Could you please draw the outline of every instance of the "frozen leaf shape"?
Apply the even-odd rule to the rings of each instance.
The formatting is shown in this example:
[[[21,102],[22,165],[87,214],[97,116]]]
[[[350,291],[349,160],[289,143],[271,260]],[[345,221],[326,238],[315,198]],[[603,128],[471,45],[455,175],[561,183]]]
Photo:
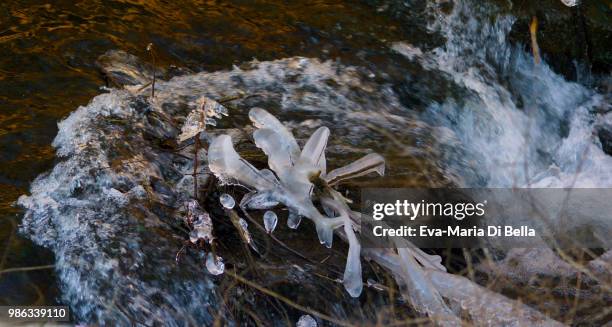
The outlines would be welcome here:
[[[252,188],[263,191],[272,189],[277,185],[277,180],[271,180],[271,176],[258,170],[249,163],[240,157],[233,147],[230,135],[221,135],[212,140],[208,154],[209,168],[222,182],[229,183],[233,180]]]
[[[209,272],[213,275],[218,275],[223,274],[225,266],[222,258],[219,256],[214,255],[211,251],[207,254],[206,261],[206,267]]]
[[[187,117],[185,122],[181,129],[181,134],[177,138],[179,143],[191,138],[204,131],[205,129],[205,118],[202,111],[197,109],[190,112]]]
[[[269,167],[279,175],[283,173],[283,169],[288,169],[296,162],[300,154],[300,149],[292,133],[275,117],[263,109],[259,108],[252,108],[249,112],[249,118],[258,130],[254,132],[253,136],[255,143],[268,157],[268,161]]]
[[[279,175],[288,169],[290,169],[293,164],[292,159],[286,148],[286,140],[282,139],[279,133],[270,129],[258,129],[253,134],[254,143],[268,156],[268,166]]]
[[[375,153],[371,153],[343,167],[333,170],[328,174],[324,178],[330,186],[338,183],[343,180],[359,177],[375,172],[382,176],[385,171],[385,161],[383,157]]]
[[[202,96],[196,102],[199,108],[204,111],[207,117],[222,118],[222,116],[227,116],[228,112],[227,108],[222,105],[218,102],[207,97]]]
[[[216,126],[216,122],[214,118],[222,118],[222,115],[227,116],[228,114],[227,109],[216,101],[206,97],[201,97],[196,102],[197,108],[191,111],[188,115],[184,124],[181,129],[181,133],[178,137],[178,143],[182,142],[195,136],[199,133],[205,131],[206,125]]]
[[[318,169],[321,175],[326,175],[326,166],[325,151],[330,133],[329,127],[322,126],[317,129],[311,136],[305,145],[301,153],[300,157],[300,161],[308,163]]]
[[[264,214],[263,219],[265,228],[267,233],[272,233],[277,225],[278,219],[277,215],[272,211],[266,211]]]

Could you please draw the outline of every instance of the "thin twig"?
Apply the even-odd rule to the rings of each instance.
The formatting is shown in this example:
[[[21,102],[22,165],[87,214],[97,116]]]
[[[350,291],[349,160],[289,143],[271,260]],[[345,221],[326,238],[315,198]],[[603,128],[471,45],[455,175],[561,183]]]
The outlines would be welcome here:
[[[150,54],[152,61],[153,66],[152,73],[153,77],[151,85],[151,98],[154,98],[155,94],[156,71],[156,59],[154,54],[153,43],[149,43],[146,48],[147,50]]]
[[[259,291],[267,295],[278,299],[288,305],[294,308],[319,318],[341,326],[353,326],[353,324],[335,318],[328,315],[306,307],[299,304],[287,298],[282,295],[262,286],[252,282],[241,276],[236,274],[233,271],[229,270],[225,273],[234,278],[241,283],[246,285]]]
[[[194,166],[193,171],[194,191],[194,197],[197,201],[198,199],[198,178],[197,174],[198,166],[198,161],[199,141],[200,133],[198,133],[195,138],[194,147]]]
[[[244,208],[240,207],[241,210],[247,219],[258,228],[261,230],[265,233],[282,247],[288,251],[301,258],[313,264],[317,264],[316,262],[310,259],[296,250],[293,249],[279,239],[271,233],[267,233],[266,229],[253,218],[252,217]]]
[[[33,271],[40,270],[51,269],[55,267],[55,265],[42,265],[42,266],[22,267],[3,269],[5,270],[0,270],[0,275],[2,274],[16,272],[20,272]]]

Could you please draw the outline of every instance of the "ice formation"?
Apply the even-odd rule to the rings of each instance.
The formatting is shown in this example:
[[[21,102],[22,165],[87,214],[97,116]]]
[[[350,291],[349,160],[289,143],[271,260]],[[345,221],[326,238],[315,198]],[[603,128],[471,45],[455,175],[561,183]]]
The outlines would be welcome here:
[[[186,223],[193,227],[189,235],[190,241],[194,244],[201,240],[205,241],[207,243],[211,243],[214,237],[212,233],[213,227],[211,219],[209,214],[203,211],[196,200],[191,200],[186,203],[187,210]]]
[[[314,221],[320,242],[326,246],[331,248],[334,229],[343,225],[349,242],[349,253],[343,280],[345,288],[352,297],[360,296],[363,286],[361,278],[360,249],[346,205],[342,205],[343,199],[328,187],[325,191],[330,195],[323,199],[327,205],[342,215],[335,217],[328,217],[321,214],[314,205],[312,197],[315,184],[320,180],[324,183],[331,181],[337,183],[346,178],[364,175],[371,172],[384,173],[384,160],[378,154],[371,154],[347,166],[331,171],[328,179],[326,168],[325,150],[330,132],[327,127],[320,127],[310,137],[301,151],[292,133],[275,117],[261,108],[252,108],[249,113],[249,117],[257,129],[254,133],[255,144],[264,151],[268,157],[268,164],[274,173],[269,173],[255,168],[237,154],[233,147],[230,135],[221,135],[213,140],[209,149],[210,170],[220,179],[229,183],[238,183],[253,190],[248,199],[240,201],[245,208],[249,208],[254,201],[259,209],[263,201],[271,204],[282,203],[290,209],[289,227],[296,228],[299,224],[298,216],[304,216]],[[261,196],[267,200],[261,201]]]
[[[224,270],[225,270],[225,266],[221,257],[217,256],[211,252],[209,252],[206,257],[206,267],[209,272],[213,275],[218,275],[223,274]]]
[[[377,134],[365,126],[368,122],[402,138],[416,138],[421,142],[404,153],[424,155],[460,186],[514,186],[517,181],[529,180],[532,186],[569,187],[578,168],[582,169],[576,184],[583,187],[610,186],[612,161],[592,138],[592,115],[605,101],[592,90],[564,80],[545,64],[532,68],[531,59],[505,39],[514,19],[504,16],[489,20],[490,12],[470,10],[469,2],[456,2],[450,15],[434,9],[431,30],[439,30],[448,38],[445,46],[428,51],[408,51],[397,42],[393,48],[424,68],[421,72],[440,79],[423,78],[417,82],[393,80],[383,66],[377,79],[367,79],[368,69],[300,57],[264,62],[253,62],[225,71],[188,75],[157,83],[154,100],[131,89],[115,90],[97,97],[62,121],[54,143],[59,159],[52,170],[33,181],[30,195],[20,198],[19,203],[26,211],[21,231],[36,242],[54,251],[62,302],[69,304],[77,319],[109,324],[129,325],[133,317],[149,325],[211,325],[218,298],[214,284],[202,271],[202,262],[175,265],[174,254],[182,245],[177,234],[177,207],[192,197],[194,179],[205,185],[204,165],[196,175],[191,162],[158,147],[165,140],[186,140],[203,128],[193,108],[200,98],[218,99],[237,89],[259,96],[236,103],[240,109],[273,104],[274,111],[284,115],[309,113],[334,122],[334,134],[343,136],[342,149],[352,153],[368,154],[364,148],[382,149],[363,135]],[[324,243],[331,245],[332,229],[350,243],[350,227],[340,206],[323,216],[311,204],[311,177],[317,175],[332,186],[361,171],[383,171],[376,154],[362,159],[369,164],[326,173],[325,153],[319,150],[327,144],[327,128],[321,128],[307,146],[310,157],[304,158],[289,129],[259,110],[252,113],[258,146],[268,155],[269,169],[258,170],[236,154],[229,135],[214,138],[209,155],[211,170],[227,183],[247,186],[253,191],[240,202],[245,208],[266,209],[282,203],[290,209],[287,225],[297,229],[302,216],[320,221],[317,228]],[[492,295],[465,278],[444,273],[438,258],[410,246],[401,251],[415,266],[402,266],[398,252],[351,248],[343,282],[352,293],[357,290],[355,252],[360,252],[393,272],[404,285],[414,285],[417,292],[437,289],[439,295],[451,304],[464,306],[474,319],[493,326],[527,316],[526,324],[541,322],[554,326],[551,320],[498,294]],[[438,81],[460,93],[428,99],[423,107],[411,108],[409,91],[401,90],[412,82],[438,91]],[[408,289],[404,296],[422,313],[441,305],[438,295],[422,296]],[[185,137],[179,138],[182,131],[164,119],[168,116],[187,123]],[[505,166],[520,167],[527,163],[531,174],[526,176]],[[567,120],[568,136],[554,132]],[[480,16],[495,23],[491,26],[478,24]],[[134,82],[142,85],[149,79],[143,75]],[[347,153],[332,146],[333,154],[339,156]],[[581,152],[591,154],[581,166]],[[293,133],[306,133],[310,128],[299,128]],[[600,259],[592,261],[599,267],[606,267]],[[469,165],[472,161],[478,166],[473,172]],[[356,215],[349,211],[348,216],[355,222]],[[526,116],[535,112],[535,122]],[[404,272],[414,268],[412,276]],[[548,169],[553,162],[558,169]]]
[[[160,146],[167,140],[176,140],[182,129],[171,121],[184,121],[202,97],[221,99],[234,90],[243,90],[257,94],[259,104],[274,103],[300,110],[339,110],[367,112],[369,107],[395,106],[398,101],[383,95],[389,93],[384,85],[379,90],[368,80],[360,81],[355,69],[336,63],[298,57],[267,62],[252,62],[249,67],[211,73],[203,73],[177,77],[169,81],[157,80],[154,100],[149,98],[147,89],[139,90],[141,86],[125,89],[115,89],[96,97],[87,105],[78,108],[59,124],[59,131],[53,143],[59,159],[52,170],[40,176],[32,183],[30,194],[19,199],[19,204],[25,211],[21,231],[29,238],[53,251],[56,259],[56,272],[61,290],[61,301],[70,305],[72,313],[81,321],[95,321],[101,323],[127,325],[134,318],[149,324],[163,323],[174,327],[189,322],[201,325],[211,324],[218,299],[215,284],[202,273],[203,261],[181,260],[180,266],[175,263],[176,252],[183,246],[179,239],[209,240],[206,219],[195,220],[193,235],[177,235],[178,227],[188,215],[184,204],[193,198],[193,185],[196,177],[199,185],[207,185],[205,151],[198,152],[201,164],[194,176],[192,151],[175,153]],[[272,170],[264,170],[257,175],[254,189],[270,189],[274,182]],[[258,192],[251,204],[269,207],[278,203],[263,192]],[[367,103],[360,101],[360,96],[347,90],[345,85],[351,85],[351,90],[362,88],[372,93]],[[347,128],[346,138],[359,138],[363,131]],[[305,87],[316,95],[316,103],[302,91]],[[232,103],[249,108],[253,99]],[[152,296],[160,300],[156,303],[146,300]],[[183,206],[185,214],[176,214]],[[237,167],[251,169],[248,164]],[[231,147],[219,147],[227,152]],[[211,159],[211,170],[216,166]],[[109,308],[106,303],[117,303]]]
[[[181,129],[181,133],[177,138],[179,143],[191,138],[206,130],[206,125],[216,126],[216,122],[215,118],[221,118],[228,115],[227,108],[216,101],[204,96],[195,101],[196,110],[195,109],[189,113]]]
[[[235,205],[235,201],[233,197],[230,195],[225,193],[221,195],[219,199],[220,203],[224,208],[229,209],[233,209]]]
[[[316,327],[318,326],[316,321],[312,316],[308,315],[302,315],[299,319],[296,325],[296,327]]]
[[[266,211],[263,216],[264,226],[266,230],[268,233],[272,233],[276,227],[278,220],[277,214],[272,211]]]

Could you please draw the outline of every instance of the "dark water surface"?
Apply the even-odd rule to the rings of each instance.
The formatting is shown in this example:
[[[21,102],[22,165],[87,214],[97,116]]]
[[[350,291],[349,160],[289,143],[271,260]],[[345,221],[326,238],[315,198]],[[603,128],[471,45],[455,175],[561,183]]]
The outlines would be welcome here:
[[[20,221],[20,211],[11,205],[20,195],[27,193],[30,182],[53,165],[54,151],[50,144],[57,131],[57,122],[80,105],[86,105],[105,83],[95,66],[96,57],[111,49],[121,49],[146,59],[150,57],[145,49],[149,41],[155,45],[158,66],[178,65],[194,71],[227,69],[255,58],[262,61],[299,55],[324,59],[339,59],[346,63],[358,63],[364,66],[390,64],[388,43],[407,40],[425,49],[440,45],[441,36],[426,32],[424,18],[413,12],[410,20],[403,19],[411,11],[400,2],[382,5],[366,2],[328,1],[289,2],[285,1],[116,1],[91,1],[2,1],[0,8],[0,269],[54,264],[53,255],[15,233]],[[52,268],[38,271],[0,274],[0,305],[55,303],[58,292]],[[554,10],[563,10],[557,2],[546,2]],[[420,90],[427,100],[436,96]],[[409,101],[418,103],[420,93]]]

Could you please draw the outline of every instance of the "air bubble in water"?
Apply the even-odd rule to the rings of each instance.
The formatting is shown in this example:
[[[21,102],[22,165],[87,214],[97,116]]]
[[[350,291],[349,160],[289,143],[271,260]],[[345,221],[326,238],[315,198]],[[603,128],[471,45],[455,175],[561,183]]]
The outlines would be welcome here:
[[[218,256],[220,257],[215,256],[212,252],[207,253],[206,263],[206,267],[209,272],[213,275],[218,275],[223,274],[225,266],[224,265],[222,257]]]
[[[277,215],[272,211],[266,211],[263,216],[264,224],[265,228],[268,233],[272,233],[274,230],[277,224],[278,220]]]
[[[312,316],[308,315],[304,315],[300,317],[296,325],[296,327],[317,327],[317,323],[315,319]]]
[[[227,209],[233,209],[235,205],[235,201],[233,197],[230,195],[226,193],[225,193],[220,196],[220,202],[223,207]]]

